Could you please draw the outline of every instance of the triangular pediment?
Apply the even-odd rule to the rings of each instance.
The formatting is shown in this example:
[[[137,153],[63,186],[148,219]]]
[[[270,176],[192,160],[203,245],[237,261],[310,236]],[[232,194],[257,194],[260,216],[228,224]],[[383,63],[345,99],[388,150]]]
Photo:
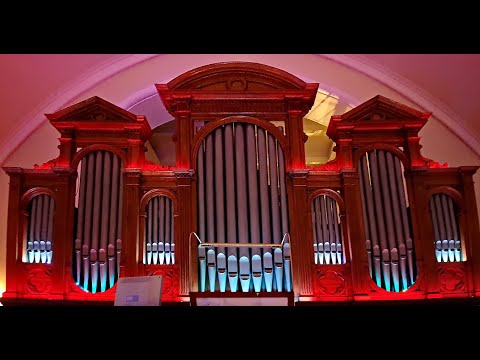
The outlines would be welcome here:
[[[397,131],[403,129],[408,128],[412,131],[419,131],[426,123],[431,115],[431,112],[422,112],[400,103],[380,95],[376,96],[342,115],[336,115],[332,116],[327,130],[327,134],[334,142],[339,131],[348,131],[349,133],[359,131],[363,133],[368,132],[374,132]]]
[[[123,123],[128,122],[137,122],[137,116],[99,97],[95,96],[88,99],[72,105],[52,114],[45,114],[48,119],[53,123],[70,121],[75,122],[119,122]]]
[[[403,121],[423,119],[427,120],[431,113],[424,113],[415,109],[380,95],[377,96],[354,108],[341,116],[341,122],[351,122],[353,123],[367,121]]]

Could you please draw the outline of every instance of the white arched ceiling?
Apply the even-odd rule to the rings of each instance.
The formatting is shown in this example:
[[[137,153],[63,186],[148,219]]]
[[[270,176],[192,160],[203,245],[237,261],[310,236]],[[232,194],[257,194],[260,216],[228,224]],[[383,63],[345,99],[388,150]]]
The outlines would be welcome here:
[[[165,83],[177,76],[193,68],[214,62],[233,61],[248,61],[257,62],[277,67],[293,74],[308,82],[320,82],[322,88],[338,95],[350,103],[356,105],[378,94],[378,88],[373,81],[365,82],[365,76],[387,86],[392,92],[383,87],[382,95],[434,113],[435,118],[445,125],[473,150],[476,154],[480,156],[480,142],[471,134],[475,132],[466,127],[459,117],[443,103],[429,94],[426,90],[375,62],[358,55],[350,55],[332,54],[328,55],[274,54],[244,54],[240,55],[228,54],[200,54],[196,55],[180,54],[148,55],[117,55],[86,72],[79,74],[76,80],[64,86],[18,121],[10,132],[0,143],[0,164],[37,128],[46,121],[44,114],[56,111],[64,107],[94,95],[98,95],[124,108],[130,108],[152,95],[156,95],[154,83]],[[326,62],[333,62],[328,67]]]

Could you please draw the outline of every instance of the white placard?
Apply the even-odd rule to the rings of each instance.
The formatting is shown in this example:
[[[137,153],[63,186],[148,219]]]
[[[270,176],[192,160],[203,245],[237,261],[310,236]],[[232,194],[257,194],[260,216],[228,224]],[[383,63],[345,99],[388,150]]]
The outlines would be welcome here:
[[[140,277],[127,277],[119,278],[117,284],[116,296],[115,297],[114,306],[161,306],[161,296],[163,277],[161,276],[142,276]]]
[[[288,297],[197,297],[196,302],[197,306],[288,306]]]

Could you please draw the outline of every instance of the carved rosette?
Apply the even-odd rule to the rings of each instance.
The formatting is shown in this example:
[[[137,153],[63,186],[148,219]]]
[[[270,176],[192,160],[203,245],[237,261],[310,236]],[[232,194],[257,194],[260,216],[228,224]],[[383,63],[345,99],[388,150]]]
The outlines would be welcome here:
[[[440,287],[443,292],[461,292],[465,291],[465,275],[463,269],[453,268],[441,268],[437,271],[439,272]]]
[[[26,273],[25,292],[33,294],[49,294],[52,287],[52,267],[50,266],[36,264],[34,265],[28,265],[25,269]]]
[[[169,269],[146,269],[146,276],[162,276],[163,278],[162,298],[172,298],[178,296],[179,282],[178,276],[178,272],[171,268]]]
[[[316,296],[321,295],[343,295],[345,292],[345,280],[344,276],[343,271],[335,271],[330,269],[328,270],[318,270],[317,275],[317,279],[315,289]]]

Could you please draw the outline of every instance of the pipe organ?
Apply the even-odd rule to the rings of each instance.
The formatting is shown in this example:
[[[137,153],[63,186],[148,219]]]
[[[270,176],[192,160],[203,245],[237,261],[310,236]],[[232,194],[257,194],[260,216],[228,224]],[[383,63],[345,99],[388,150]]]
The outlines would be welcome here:
[[[315,167],[306,166],[303,119],[313,104],[319,84],[305,82],[287,72],[261,64],[234,62],[213,64],[194,69],[156,88],[165,108],[175,118],[175,166],[168,167],[147,159],[145,145],[153,134],[148,121],[96,96],[45,116],[60,134],[59,157],[32,168],[3,167],[10,177],[7,240],[7,289],[2,295],[2,303],[54,301],[73,303],[114,302],[117,278],[156,275],[163,276],[162,304],[186,301],[198,294],[293,295],[297,305],[307,302],[397,301],[479,297],[480,293],[480,260],[479,225],[472,178],[479,166],[449,167],[422,156],[419,133],[431,115],[378,95],[344,114],[332,115],[326,134],[334,141],[335,159]]]

